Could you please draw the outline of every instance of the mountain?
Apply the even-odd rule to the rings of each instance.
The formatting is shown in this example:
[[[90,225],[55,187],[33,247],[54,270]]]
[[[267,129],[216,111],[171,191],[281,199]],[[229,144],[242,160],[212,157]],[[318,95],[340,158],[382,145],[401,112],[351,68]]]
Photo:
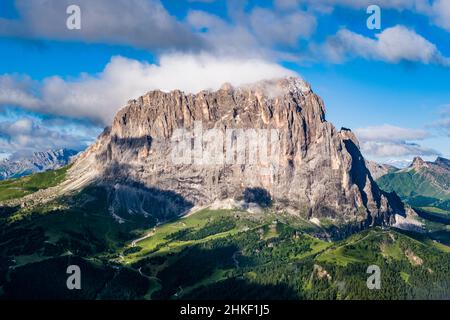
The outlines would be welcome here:
[[[345,299],[445,299],[450,297],[450,233],[447,222],[433,223],[433,233],[402,230],[396,227],[409,224],[414,213],[394,194],[381,191],[369,172],[355,136],[349,129],[336,130],[325,118],[325,109],[321,100],[303,80],[287,78],[233,88],[227,84],[217,91],[204,91],[194,95],[175,91],[169,92],[153,91],[127,104],[116,116],[111,127],[104,130],[95,143],[65,167],[0,182],[0,299]],[[68,290],[66,269],[73,264],[81,268],[82,290]],[[380,290],[369,290],[367,268],[371,265],[380,266],[383,278]],[[226,152],[234,145],[237,151],[231,154]]]
[[[386,174],[394,172],[400,170],[396,167],[388,164],[380,164],[373,161],[367,160],[366,161],[366,166],[367,168],[370,172],[372,176],[375,180]]]
[[[15,178],[21,177],[33,173],[57,169],[68,164],[71,160],[78,152],[73,150],[65,149],[59,149],[55,150],[50,150],[42,152],[34,152],[30,157],[17,160],[4,159],[0,161],[0,180]]]
[[[378,183],[382,189],[390,192],[395,191],[400,197],[413,206],[422,207],[435,207],[450,211],[450,160],[440,157],[433,162],[425,161],[419,157],[416,157],[410,166],[406,168],[383,176],[377,180]]]
[[[310,219],[330,219],[339,224],[345,223],[359,228],[371,225],[389,225],[395,223],[395,214],[405,215],[403,204],[395,195],[381,191],[370,175],[360,151],[357,137],[348,129],[337,130],[325,117],[325,109],[322,101],[303,80],[296,78],[285,78],[236,87],[227,84],[217,91],[203,91],[197,94],[186,94],[180,91],[169,92],[153,91],[131,101],[117,113],[111,126],[100,135],[97,141],[78,157],[68,172],[68,179],[60,186],[61,190],[70,191],[94,184],[106,188],[111,201],[110,212],[119,219],[135,213],[165,219],[170,216],[183,214],[193,207],[201,207],[228,200],[257,203],[263,207],[269,204],[277,210],[290,210]],[[51,191],[39,198],[43,199],[59,193]]]

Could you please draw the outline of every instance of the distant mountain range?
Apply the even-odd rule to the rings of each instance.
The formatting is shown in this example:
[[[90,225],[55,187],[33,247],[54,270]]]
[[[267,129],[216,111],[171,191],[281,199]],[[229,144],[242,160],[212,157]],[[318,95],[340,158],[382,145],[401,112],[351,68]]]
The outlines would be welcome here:
[[[380,164],[373,161],[367,160],[366,161],[366,166],[367,168],[370,172],[372,176],[375,180],[389,173],[395,172],[401,169],[389,164]]]
[[[417,207],[435,207],[446,210],[450,210],[450,160],[440,157],[433,162],[425,161],[419,157],[415,157],[410,167],[396,170],[391,167],[391,171],[387,170],[381,175],[381,168],[387,169],[381,165],[372,171],[372,174],[382,189],[389,192],[394,191],[406,202],[411,205]]]
[[[62,148],[62,149],[44,151],[42,152],[35,152],[30,157],[17,160],[4,159],[0,161],[0,180],[3,180],[25,176],[34,173],[57,169],[68,164],[71,160],[78,152],[76,151]]]

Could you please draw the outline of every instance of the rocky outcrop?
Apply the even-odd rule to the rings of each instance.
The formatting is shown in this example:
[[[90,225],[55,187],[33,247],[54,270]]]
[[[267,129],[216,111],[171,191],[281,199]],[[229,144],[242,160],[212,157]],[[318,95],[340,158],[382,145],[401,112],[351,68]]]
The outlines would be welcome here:
[[[80,155],[69,172],[69,178],[62,186],[63,191],[73,190],[94,183],[109,187],[114,199],[123,198],[124,187],[128,198],[140,203],[128,204],[136,211],[140,211],[144,214],[153,214],[145,203],[151,202],[152,192],[169,190],[193,206],[207,205],[222,199],[242,199],[247,190],[259,190],[260,194],[270,195],[270,205],[279,210],[289,208],[308,218],[330,218],[337,222],[353,223],[361,227],[377,224],[393,224],[395,214],[404,215],[403,205],[395,195],[382,192],[372,178],[361,154],[356,136],[348,129],[337,130],[331,123],[326,121],[323,101],[311,89],[310,85],[297,77],[265,81],[235,88],[227,84],[217,91],[203,91],[196,94],[186,94],[180,91],[165,92],[153,91],[129,102],[115,117],[111,127],[106,129],[94,144]]]

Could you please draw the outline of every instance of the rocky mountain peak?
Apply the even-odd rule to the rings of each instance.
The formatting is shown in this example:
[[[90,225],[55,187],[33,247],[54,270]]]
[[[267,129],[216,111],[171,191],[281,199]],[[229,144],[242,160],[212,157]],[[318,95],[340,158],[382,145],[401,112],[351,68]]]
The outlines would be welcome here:
[[[360,144],[359,146],[359,141],[354,133],[348,128],[342,127],[339,133],[344,140],[351,140],[358,148],[359,150]]]
[[[393,195],[382,192],[372,178],[367,168],[355,135],[349,130],[338,130],[326,120],[324,103],[304,80],[297,78],[282,78],[234,87],[225,84],[219,91],[202,91],[196,94],[188,94],[178,90],[170,92],[152,91],[130,102],[116,114],[111,127],[106,129],[96,142],[80,155],[69,172],[69,178],[63,186],[64,190],[78,189],[93,183],[104,186],[109,190],[113,215],[123,211],[164,216],[182,213],[194,206],[207,206],[226,199],[245,200],[265,196],[276,210],[289,210],[310,219],[324,217],[362,227],[375,224],[392,224],[395,214],[405,214],[403,204]]]
[[[424,166],[426,166],[426,162],[420,157],[419,156],[415,156],[413,160],[410,166],[410,167],[415,168],[420,168]]]

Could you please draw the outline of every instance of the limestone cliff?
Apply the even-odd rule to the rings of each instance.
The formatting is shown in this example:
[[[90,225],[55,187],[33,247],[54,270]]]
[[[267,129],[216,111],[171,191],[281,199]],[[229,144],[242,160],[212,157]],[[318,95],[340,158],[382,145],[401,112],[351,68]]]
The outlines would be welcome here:
[[[217,91],[203,91],[196,94],[186,94],[180,91],[165,92],[153,91],[129,102],[115,117],[111,127],[106,129],[94,144],[80,155],[70,171],[70,177],[63,189],[72,190],[94,183],[106,186],[111,189],[111,199],[115,207],[151,215],[151,203],[156,199],[161,200],[168,191],[183,198],[165,205],[165,210],[172,210],[178,205],[186,206],[207,205],[219,200],[232,198],[241,199],[248,190],[257,190],[269,196],[273,207],[279,210],[289,208],[308,218],[330,218],[338,222],[351,222],[362,227],[375,224],[394,224],[395,214],[405,215],[403,205],[395,195],[382,192],[372,178],[360,153],[358,140],[349,129],[337,130],[331,123],[326,121],[324,104],[307,83],[297,77],[264,81],[235,88],[227,84]],[[173,157],[183,140],[186,151],[181,159]]]

